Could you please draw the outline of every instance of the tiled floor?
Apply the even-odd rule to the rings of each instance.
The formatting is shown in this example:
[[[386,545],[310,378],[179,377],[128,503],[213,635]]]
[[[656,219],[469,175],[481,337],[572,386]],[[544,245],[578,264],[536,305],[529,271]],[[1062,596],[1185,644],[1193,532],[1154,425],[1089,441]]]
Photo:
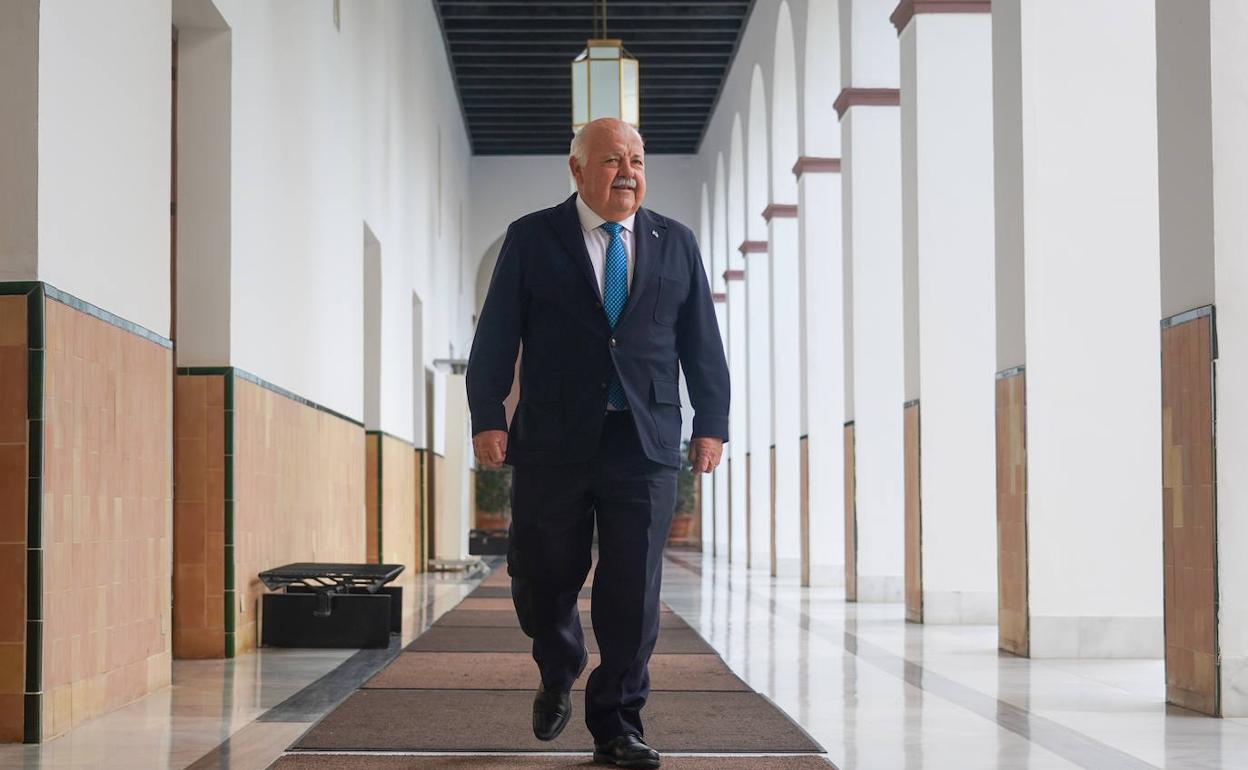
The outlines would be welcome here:
[[[807,589],[694,554],[676,552],[666,565],[664,598],[712,643],[751,686],[774,699],[827,748],[829,758],[841,768],[1149,768],[1248,768],[1248,720],[1215,720],[1165,706],[1161,661],[1031,661],[997,654],[994,627],[941,627],[904,624],[902,605],[856,605],[843,603],[840,588]],[[373,665],[347,652],[264,650],[229,662],[176,662],[173,686],[39,747],[0,746],[0,767],[263,768],[328,707],[337,686]],[[474,583],[427,575],[410,598],[418,631],[469,592]]]

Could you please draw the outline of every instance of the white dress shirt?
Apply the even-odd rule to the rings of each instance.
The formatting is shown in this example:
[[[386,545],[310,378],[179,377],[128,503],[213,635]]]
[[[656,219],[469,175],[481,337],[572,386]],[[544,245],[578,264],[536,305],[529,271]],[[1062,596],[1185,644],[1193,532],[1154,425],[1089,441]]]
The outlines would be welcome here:
[[[606,251],[611,237],[601,226],[606,221],[589,207],[578,195],[576,199],[576,205],[586,247],[595,274],[599,297],[603,297]],[[622,229],[620,233],[625,249],[627,261],[628,285],[630,289],[634,270],[634,241],[633,236],[634,214],[621,221]]]

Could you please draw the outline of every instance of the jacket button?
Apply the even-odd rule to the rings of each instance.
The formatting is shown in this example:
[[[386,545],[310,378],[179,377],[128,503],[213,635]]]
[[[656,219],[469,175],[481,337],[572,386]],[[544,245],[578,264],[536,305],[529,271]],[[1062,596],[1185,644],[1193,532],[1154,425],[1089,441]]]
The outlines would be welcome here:
[[[610,346],[614,348],[615,347],[617,346],[617,342],[615,338],[613,337],[611,338],[610,339]]]

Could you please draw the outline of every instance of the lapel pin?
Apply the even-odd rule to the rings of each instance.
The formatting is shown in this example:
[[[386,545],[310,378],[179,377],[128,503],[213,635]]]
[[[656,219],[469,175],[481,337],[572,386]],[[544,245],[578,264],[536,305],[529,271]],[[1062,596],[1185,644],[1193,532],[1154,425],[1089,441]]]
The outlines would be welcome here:
[[[652,236],[657,239],[659,237],[657,231],[658,230],[652,230]]]

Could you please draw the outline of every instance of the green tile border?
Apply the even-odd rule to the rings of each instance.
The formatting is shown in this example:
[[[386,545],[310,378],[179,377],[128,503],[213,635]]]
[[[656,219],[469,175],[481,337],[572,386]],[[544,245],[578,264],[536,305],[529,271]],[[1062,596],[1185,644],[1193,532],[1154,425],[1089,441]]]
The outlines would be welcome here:
[[[417,475],[417,480],[420,510],[420,518],[419,522],[421,547],[419,556],[421,571],[425,571],[430,547],[428,526],[429,516],[429,506],[427,482],[427,458],[428,450],[420,447],[412,447],[418,456]]]
[[[224,405],[223,412],[224,427],[223,520],[223,569],[224,655],[226,659],[236,657],[236,604],[237,600],[235,578],[235,431],[235,393],[233,373],[224,373],[223,378]]]
[[[327,414],[350,423],[358,427],[364,428],[363,421],[350,417],[331,408],[305,398],[295,393],[236,366],[192,366],[190,367],[178,367],[175,373],[189,375],[222,374],[231,374],[251,383],[282,396],[299,404]]]
[[[17,292],[15,284],[0,285],[0,293],[10,295],[25,294],[27,303],[28,388],[27,392],[28,454],[28,469],[26,553],[26,632],[23,713],[23,742],[38,743],[42,741],[43,662],[42,658],[43,622],[43,564],[42,535],[44,371],[44,285],[38,281],[19,285],[25,290]]]
[[[47,282],[39,281],[9,281],[0,283],[0,295],[15,295],[24,294],[28,296],[37,288],[42,290],[43,295],[48,299],[54,300],[104,322],[168,349],[173,349],[173,341],[139,324],[130,321],[60,289]],[[39,347],[43,348],[41,337]],[[38,330],[42,335],[42,325]]]
[[[384,474],[383,453],[384,439],[388,438],[392,440],[400,442],[409,448],[415,449],[414,443],[383,430],[365,430],[366,441],[370,437],[377,437],[377,471],[376,475],[377,489],[377,523],[378,563],[384,563],[383,551],[384,537],[383,523],[384,517]]]

